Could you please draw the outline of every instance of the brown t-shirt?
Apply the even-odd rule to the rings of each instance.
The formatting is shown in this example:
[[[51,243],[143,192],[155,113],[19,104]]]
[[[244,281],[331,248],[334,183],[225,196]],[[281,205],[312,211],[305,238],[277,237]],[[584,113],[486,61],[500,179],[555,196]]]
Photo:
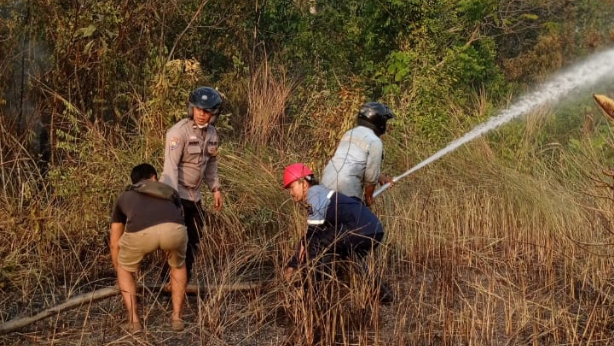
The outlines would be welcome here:
[[[118,222],[126,225],[125,232],[137,232],[152,226],[169,222],[173,223],[184,224],[184,219],[181,213],[181,209],[171,201],[167,199],[158,198],[134,191],[125,191],[119,197],[114,207],[111,218],[111,222]]]

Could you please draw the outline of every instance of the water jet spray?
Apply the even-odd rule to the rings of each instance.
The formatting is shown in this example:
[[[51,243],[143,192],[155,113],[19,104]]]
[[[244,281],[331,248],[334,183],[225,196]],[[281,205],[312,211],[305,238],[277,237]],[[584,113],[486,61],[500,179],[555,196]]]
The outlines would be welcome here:
[[[506,109],[500,112],[461,137],[453,141],[445,147],[410,169],[392,179],[394,183],[457,149],[462,145],[479,137],[486,133],[499,127],[516,118],[528,113],[536,108],[557,100],[566,95],[578,89],[594,85],[603,78],[614,73],[614,49],[610,49],[596,54],[585,61],[557,75],[553,79],[539,87],[534,91],[519,98],[516,102]],[[389,188],[391,184],[387,183],[376,190],[373,194],[374,198]],[[599,106],[604,107],[595,96]],[[612,112],[614,115],[614,100],[612,104]]]

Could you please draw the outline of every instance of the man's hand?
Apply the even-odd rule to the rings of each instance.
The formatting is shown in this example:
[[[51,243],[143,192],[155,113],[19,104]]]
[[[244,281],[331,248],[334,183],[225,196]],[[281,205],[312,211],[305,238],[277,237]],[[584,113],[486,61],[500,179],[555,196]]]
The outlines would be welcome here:
[[[369,207],[375,203],[375,199],[373,196],[375,189],[375,184],[367,184],[365,187],[364,200],[365,204]],[[386,184],[390,184],[390,187],[393,187],[395,183],[394,184],[393,178],[384,175],[380,175],[378,179],[378,183],[382,185]]]
[[[393,187],[395,183],[391,177],[387,176],[382,174],[378,179],[379,184],[381,185],[390,184],[390,187]]]
[[[214,205],[214,209],[219,212],[222,208],[223,204],[223,199],[222,194],[220,190],[218,190],[213,192]]]

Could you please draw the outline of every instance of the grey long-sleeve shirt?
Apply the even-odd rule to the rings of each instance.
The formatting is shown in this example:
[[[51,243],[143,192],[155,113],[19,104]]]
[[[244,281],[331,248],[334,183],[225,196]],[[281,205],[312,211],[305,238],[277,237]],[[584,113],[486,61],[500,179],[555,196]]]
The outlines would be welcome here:
[[[216,128],[211,125],[201,129],[196,125],[192,119],[183,119],[168,130],[166,136],[164,165],[162,175],[160,180],[177,190],[181,198],[197,202],[202,199],[201,185],[204,180],[210,190],[220,188],[217,159],[219,140]]]
[[[364,193],[363,191],[365,184],[377,184],[380,175],[383,155],[383,145],[381,139],[369,128],[362,126],[357,126],[344,134],[333,157],[328,163],[323,172],[321,180],[321,184],[328,188],[342,193],[348,196],[353,196],[362,200]]]

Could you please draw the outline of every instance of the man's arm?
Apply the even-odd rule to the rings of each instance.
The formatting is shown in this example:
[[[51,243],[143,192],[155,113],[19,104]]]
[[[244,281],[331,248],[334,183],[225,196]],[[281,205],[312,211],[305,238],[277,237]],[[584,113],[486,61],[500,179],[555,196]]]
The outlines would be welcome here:
[[[221,191],[221,184],[219,183],[218,170],[218,164],[216,156],[211,156],[208,161],[204,173],[204,180],[207,185],[211,190],[213,194],[214,204],[214,209],[218,211],[222,209],[223,203],[223,199]]]
[[[207,143],[207,148],[206,148],[209,158],[203,172],[203,179],[206,184],[213,193],[214,205],[214,209],[218,211],[222,209],[223,203],[223,199],[221,191],[221,184],[219,183],[218,168],[218,162],[217,158],[219,147],[219,138],[215,127],[211,127],[208,131],[206,139]]]
[[[285,269],[283,275],[285,280],[289,282],[292,281],[293,277],[297,270],[300,264],[305,263],[306,257],[306,253],[305,240],[304,238],[300,240],[295,253],[289,261]]]
[[[381,168],[383,153],[383,148],[381,140],[377,140],[372,142],[370,146],[366,164],[364,180],[364,189],[365,203],[368,207],[374,203],[373,193],[376,185],[379,181],[381,172]]]
[[[364,195],[365,199],[365,203],[367,206],[371,206],[374,202],[374,198],[373,195],[375,188],[375,184],[366,184],[365,186]]]
[[[383,148],[381,140],[374,140],[370,145],[366,163],[364,179],[365,184],[377,184],[379,177],[381,173],[381,169],[383,153]]]
[[[178,168],[181,161],[185,143],[182,137],[177,133],[171,129],[168,132],[166,136],[165,151],[163,171],[160,181],[172,187],[177,191],[179,191],[178,186],[179,185],[178,178]]]
[[[113,265],[117,270],[118,264],[119,242],[124,232],[125,226],[123,223],[117,222],[112,222],[110,228],[110,249]]]

